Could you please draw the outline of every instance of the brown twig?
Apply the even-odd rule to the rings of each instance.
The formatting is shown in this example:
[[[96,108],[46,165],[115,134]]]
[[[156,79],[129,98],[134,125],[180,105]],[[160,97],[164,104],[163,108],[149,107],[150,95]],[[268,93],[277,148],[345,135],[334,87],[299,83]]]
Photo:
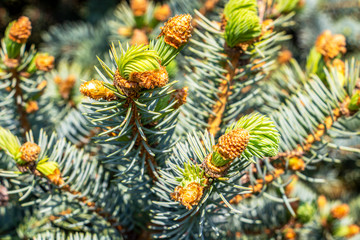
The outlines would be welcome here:
[[[76,198],[76,200],[88,206],[90,210],[106,220],[108,222],[120,232],[122,232],[123,228],[118,222],[116,218],[112,217],[111,218],[112,213],[105,212],[103,208],[97,207],[96,208],[96,203],[92,201],[89,201],[87,197],[85,196],[84,196],[80,198]],[[66,186],[61,187],[61,191],[62,190],[69,193],[73,195],[81,195],[83,194],[79,191],[71,190],[69,185],[64,185]]]
[[[241,52],[237,49],[228,49],[228,57],[230,58],[231,66],[228,62],[225,68],[227,71],[226,76],[226,80],[222,81],[219,87],[220,93],[218,93],[218,99],[212,109],[215,114],[210,117],[208,121],[209,126],[208,128],[209,132],[215,136],[220,129],[220,126],[222,122],[223,115],[228,99],[231,94],[231,88],[235,74],[235,72],[239,64],[239,59]]]
[[[255,184],[252,187],[252,193],[242,194],[237,195],[232,199],[230,201],[231,204],[237,204],[244,199],[251,197],[253,194],[261,192],[262,189],[264,188],[265,184],[268,184],[272,182],[278,178],[283,174],[285,173],[284,169],[278,168],[280,169],[276,169],[272,172],[268,174],[264,177],[264,181],[263,179],[257,179]]]
[[[311,148],[315,142],[320,141],[322,136],[325,134],[326,130],[330,129],[334,123],[338,118],[342,116],[342,112],[337,108],[333,110],[333,115],[329,116],[324,119],[324,123],[320,123],[317,128],[314,134],[309,134],[307,138],[305,140],[303,144],[298,144],[296,148],[291,151],[281,152],[277,154],[277,156],[270,158],[273,160],[286,157],[286,158],[295,157],[300,157],[307,153]]]
[[[24,103],[22,88],[21,90],[20,84],[21,82],[19,73],[17,72],[15,68],[14,67],[11,71],[12,74],[14,79],[16,79],[15,90],[14,98],[19,116],[20,125],[23,131],[23,133],[22,133],[24,137],[26,136],[26,132],[28,132],[31,128],[30,124],[28,120],[26,111],[22,104]]]
[[[77,143],[76,142],[76,147],[78,148],[82,148],[90,142],[92,137],[94,137],[99,131],[99,129],[97,128],[95,128],[91,130],[88,135],[86,135],[84,139],[81,141]]]
[[[129,101],[131,101],[131,103],[133,111],[132,117],[129,123],[134,125],[133,130],[133,137],[135,137],[135,135],[138,135],[137,143],[134,145],[138,146],[140,145],[142,141],[139,129],[135,123],[135,121],[138,121],[139,125],[141,125],[141,120],[139,116],[138,110],[134,101],[130,98],[129,97]],[[140,155],[143,156],[145,155],[145,159],[148,172],[151,178],[156,182],[157,178],[150,166],[150,164],[152,164],[156,167],[156,162],[154,157],[150,155],[150,154],[146,149],[144,145],[142,145],[141,148]],[[143,141],[143,144],[146,144],[150,149],[150,146],[147,142]]]

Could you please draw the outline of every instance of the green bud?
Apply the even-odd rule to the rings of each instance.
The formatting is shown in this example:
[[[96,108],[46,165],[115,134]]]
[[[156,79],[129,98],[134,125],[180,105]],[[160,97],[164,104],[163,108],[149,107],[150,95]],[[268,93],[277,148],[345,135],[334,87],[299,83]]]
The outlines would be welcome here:
[[[334,232],[334,236],[337,237],[344,237],[348,235],[349,233],[349,227],[347,226],[337,226],[336,228],[335,226]]]
[[[11,26],[17,21],[15,20],[8,24],[8,26],[5,31],[5,36],[4,40],[8,57],[8,58],[13,59],[17,58],[20,54],[20,50],[23,44],[21,44],[11,40],[9,37],[9,34]]]
[[[298,207],[297,212],[297,217],[301,223],[307,223],[311,221],[316,211],[314,204],[310,203],[303,203]]]
[[[348,106],[348,109],[351,111],[358,111],[360,107],[360,92],[359,90],[351,97],[350,102]]]
[[[54,173],[56,169],[59,169],[59,166],[57,162],[50,161],[46,161],[49,159],[47,158],[43,158],[45,159],[40,160],[37,165],[36,168],[39,172],[41,172],[44,176],[48,176]]]
[[[126,50],[124,50],[119,41],[120,52],[120,56],[117,60],[118,69],[121,76],[126,79],[130,79],[129,78],[130,73],[135,72],[143,72],[158,69],[160,68],[159,60],[159,56],[157,55],[156,51],[147,49],[150,47],[147,45],[131,46],[130,48],[128,45]],[[112,46],[112,50],[115,51],[114,46]]]
[[[227,20],[225,31],[225,35],[224,35],[226,42],[229,47],[233,47],[240,43],[249,41],[261,35],[261,29],[260,20],[256,12],[248,9],[241,9],[233,12],[228,16],[226,16]]]
[[[177,177],[176,179],[180,184],[180,186],[185,187],[189,184],[194,182],[199,184],[202,186],[206,186],[205,181],[206,179],[204,175],[204,170],[197,165],[194,165],[192,162],[188,161],[190,162],[184,164],[184,169],[178,167],[178,170],[182,173],[182,177]]]

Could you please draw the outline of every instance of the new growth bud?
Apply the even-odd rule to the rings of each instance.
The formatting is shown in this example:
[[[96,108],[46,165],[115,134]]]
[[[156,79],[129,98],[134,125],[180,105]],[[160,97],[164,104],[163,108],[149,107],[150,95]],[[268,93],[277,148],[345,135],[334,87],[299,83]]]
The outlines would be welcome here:
[[[289,62],[292,58],[292,52],[288,50],[284,50],[280,52],[277,59],[280,64],[285,64]]]
[[[57,168],[56,168],[53,173],[48,175],[47,177],[50,181],[56,185],[60,186],[61,185],[64,183],[64,180],[62,179],[60,170]]]
[[[212,177],[216,177],[216,178],[224,176],[227,172],[228,168],[229,168],[232,161],[238,157],[240,157],[242,153],[246,148],[250,138],[249,132],[246,130],[239,128],[240,129],[235,129],[220,137],[218,143],[213,147],[214,151],[207,156],[203,162],[203,167],[205,168],[205,172]]]
[[[76,77],[73,75],[69,75],[66,79],[62,80],[60,76],[56,76],[54,79],[54,82],[58,85],[59,91],[60,94],[62,98],[67,100],[70,99],[72,90],[76,82]]]
[[[290,157],[288,164],[289,169],[293,170],[294,171],[303,171],[305,168],[305,162],[300,158],[295,156],[291,158]]]
[[[132,45],[140,45],[142,44],[147,45],[149,42],[148,38],[144,30],[134,29],[132,37],[130,43]]]
[[[63,184],[64,182],[61,176],[61,172],[60,172],[58,163],[56,162],[51,161],[41,160],[38,164],[36,168],[37,172],[38,171],[44,176],[49,179],[49,181],[58,186]]]

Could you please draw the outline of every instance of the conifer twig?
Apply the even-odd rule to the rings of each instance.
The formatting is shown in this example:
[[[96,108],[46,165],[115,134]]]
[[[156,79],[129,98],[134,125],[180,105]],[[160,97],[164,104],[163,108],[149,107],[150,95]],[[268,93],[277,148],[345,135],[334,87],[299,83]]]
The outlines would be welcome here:
[[[25,138],[26,131],[27,133],[31,128],[30,124],[28,120],[26,111],[22,105],[23,101],[24,101],[23,97],[23,93],[21,88],[20,85],[21,81],[18,72],[17,73],[16,69],[12,69],[11,72],[13,76],[16,80],[15,88],[15,92],[14,96],[15,102],[19,116],[20,121],[20,125],[23,131],[22,133]]]
[[[239,62],[240,53],[237,49],[233,50],[234,49],[230,49],[228,54],[231,63],[227,64],[225,69],[227,70],[226,78],[227,80],[222,81],[219,87],[220,92],[218,95],[218,99],[212,109],[215,115],[211,115],[208,121],[209,126],[208,128],[209,132],[215,136],[218,132],[220,130],[220,126],[222,122],[223,114],[225,110],[228,98],[231,94],[231,89],[233,78],[234,80],[235,73],[240,61]]]

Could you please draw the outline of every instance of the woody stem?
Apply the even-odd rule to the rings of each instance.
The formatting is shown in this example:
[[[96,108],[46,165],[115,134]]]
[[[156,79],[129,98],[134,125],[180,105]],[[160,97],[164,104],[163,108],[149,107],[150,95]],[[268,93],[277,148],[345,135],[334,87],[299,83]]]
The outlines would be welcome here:
[[[24,99],[23,98],[23,94],[22,90],[20,86],[21,80],[19,74],[16,70],[17,69],[12,69],[11,72],[14,78],[16,79],[15,90],[14,98],[17,109],[17,111],[19,115],[19,119],[20,125],[23,131],[23,133],[22,133],[24,137],[26,136],[26,132],[28,132],[31,128],[30,124],[28,120],[26,111],[24,107],[23,106]]]

